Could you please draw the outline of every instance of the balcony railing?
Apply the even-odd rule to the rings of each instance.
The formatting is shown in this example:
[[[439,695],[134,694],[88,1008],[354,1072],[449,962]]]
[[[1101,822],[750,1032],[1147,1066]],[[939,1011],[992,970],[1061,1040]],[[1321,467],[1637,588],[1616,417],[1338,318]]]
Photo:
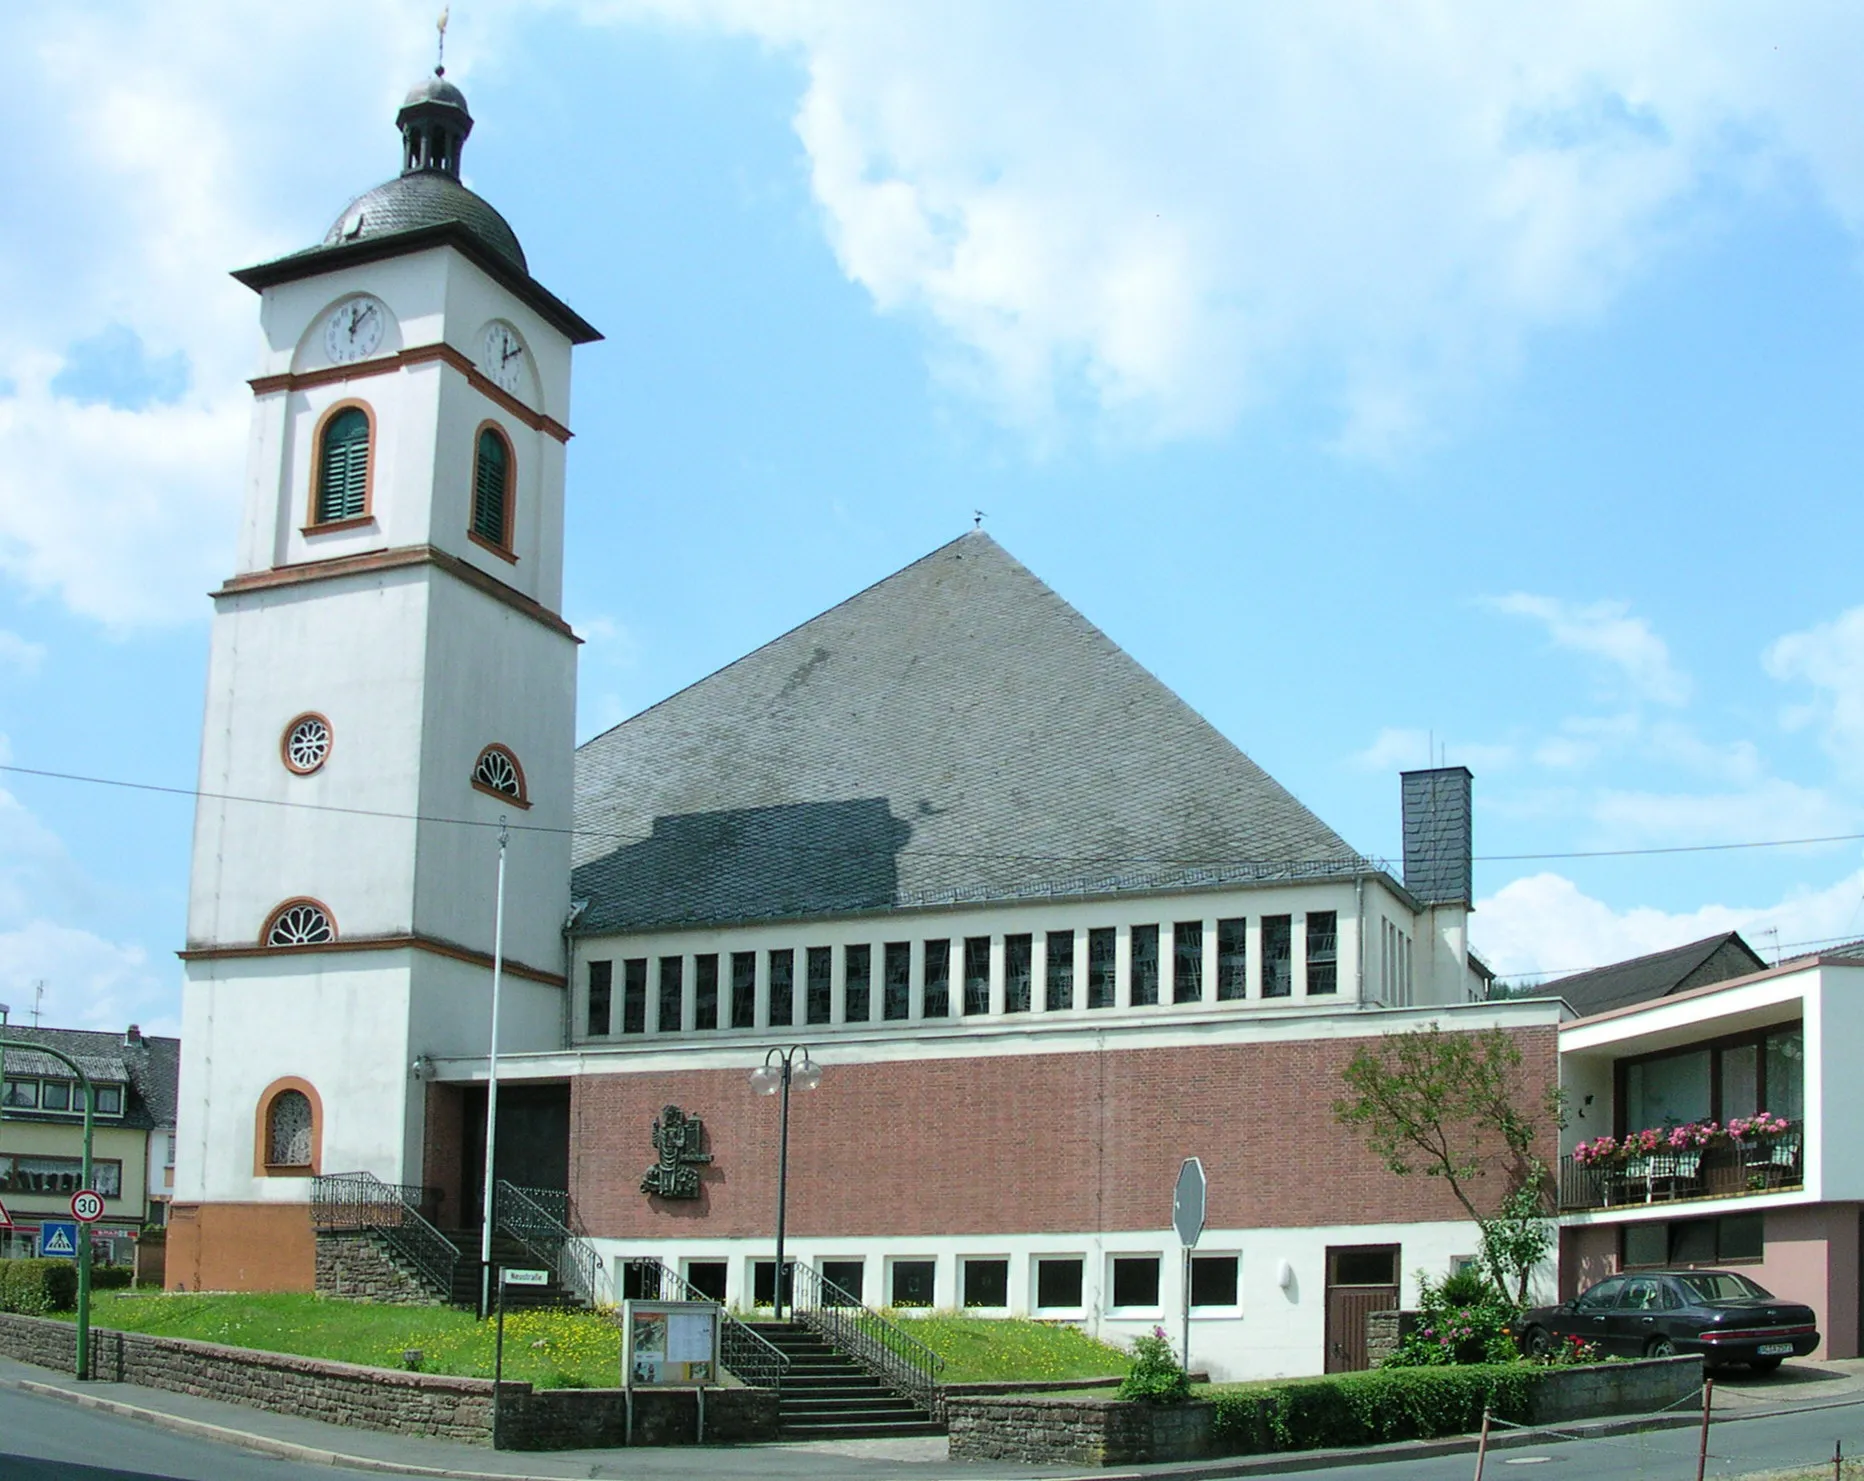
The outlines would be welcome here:
[[[1722,1141],[1700,1149],[1655,1152],[1608,1164],[1582,1164],[1569,1155],[1560,1160],[1560,1210],[1577,1211],[1690,1200],[1748,1196],[1802,1185],[1803,1137],[1798,1126],[1777,1136],[1754,1142]]]

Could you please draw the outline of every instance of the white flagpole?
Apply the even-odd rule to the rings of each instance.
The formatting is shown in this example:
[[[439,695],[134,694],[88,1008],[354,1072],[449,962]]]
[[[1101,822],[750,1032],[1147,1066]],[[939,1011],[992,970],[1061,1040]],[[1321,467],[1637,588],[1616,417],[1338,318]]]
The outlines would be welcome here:
[[[496,1124],[498,1093],[499,1014],[502,970],[506,859],[508,835],[505,819],[501,818],[497,872],[487,1100],[481,1253],[482,1272],[481,1317],[491,1310],[491,1276],[495,1183]]]

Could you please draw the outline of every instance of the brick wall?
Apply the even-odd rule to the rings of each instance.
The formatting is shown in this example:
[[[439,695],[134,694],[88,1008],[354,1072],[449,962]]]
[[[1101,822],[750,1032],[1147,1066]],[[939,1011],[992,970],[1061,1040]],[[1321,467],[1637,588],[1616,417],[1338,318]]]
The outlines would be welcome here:
[[[345,1425],[480,1444],[492,1443],[492,1383],[486,1380],[402,1372],[93,1328],[93,1376],[104,1381],[127,1382]],[[627,1434],[627,1399],[621,1390],[535,1390],[527,1383],[505,1383],[501,1448],[538,1450],[621,1446]],[[778,1430],[777,1398],[772,1391],[720,1388],[705,1397],[707,1442],[772,1441]],[[75,1365],[75,1325],[69,1321],[0,1314],[0,1354],[70,1374]],[[694,1444],[697,1420],[696,1397],[691,1391],[640,1391],[635,1394],[635,1445]]]
[[[1391,1176],[1331,1114],[1344,1067],[1364,1039],[1317,1040],[841,1065],[826,1057],[820,1088],[791,1099],[789,1218],[793,1234],[857,1236],[1115,1231],[1155,1228],[1185,1156],[1201,1156],[1211,1185],[1208,1225],[1217,1229],[1443,1220],[1465,1217],[1439,1179]],[[587,1075],[572,1081],[571,1188],[589,1233],[611,1238],[764,1234],[775,1199],[778,1106],[750,1090],[747,1071]],[[641,1174],[652,1161],[651,1123],[669,1102],[705,1119],[712,1158],[697,1203],[650,1200],[637,1191]],[[1515,1031],[1526,1057],[1527,1100],[1554,1077],[1555,1031],[1539,1028]]]

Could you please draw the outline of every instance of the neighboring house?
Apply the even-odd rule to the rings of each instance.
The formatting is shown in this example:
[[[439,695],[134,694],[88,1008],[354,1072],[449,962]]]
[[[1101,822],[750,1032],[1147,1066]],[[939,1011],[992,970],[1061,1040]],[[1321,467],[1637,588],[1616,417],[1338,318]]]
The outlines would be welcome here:
[[[1815,1356],[1853,1357],[1861,1352],[1860,1208],[1864,1203],[1864,1145],[1855,1132],[1864,1122],[1864,949],[1863,945],[1796,959],[1709,984],[1663,992],[1567,1023],[1560,1030],[1560,1077],[1570,1105],[1560,1170],[1561,1288],[1568,1296],[1613,1271],[1668,1264],[1719,1265],[1741,1269],[1781,1297],[1808,1302],[1819,1314],[1824,1343]],[[1602,1135],[1619,1142],[1649,1128],[1660,1133],[1658,1149],[1600,1159],[1586,1154]],[[1751,1124],[1764,1111],[1768,1126]]]
[[[1731,931],[1680,946],[1547,982],[1516,996],[1559,997],[1582,1017],[1622,1008],[1764,970],[1767,964],[1736,932]]]
[[[96,1225],[100,1259],[127,1263],[135,1236],[144,1224],[164,1222],[171,1192],[180,1040],[143,1035],[134,1024],[124,1033],[11,1026],[4,1036],[59,1050],[77,1059],[96,1089],[92,1184],[105,1200],[105,1217]],[[0,1231],[0,1254],[28,1255],[38,1252],[43,1219],[70,1219],[69,1199],[82,1185],[83,1092],[67,1066],[49,1054],[11,1049],[0,1066],[0,1200],[13,1219],[12,1231]]]

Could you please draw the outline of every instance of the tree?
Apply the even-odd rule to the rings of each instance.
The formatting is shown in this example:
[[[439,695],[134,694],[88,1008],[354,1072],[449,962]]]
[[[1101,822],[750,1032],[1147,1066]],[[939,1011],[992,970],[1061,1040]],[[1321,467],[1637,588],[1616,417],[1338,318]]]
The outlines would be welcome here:
[[[1553,1086],[1536,1105],[1523,1081],[1521,1048],[1499,1027],[1479,1032],[1444,1032],[1434,1024],[1420,1030],[1389,1035],[1356,1051],[1343,1076],[1347,1094],[1332,1105],[1336,1121],[1362,1130],[1370,1149],[1393,1174],[1439,1177],[1482,1232],[1482,1258],[1498,1290],[1524,1301],[1528,1276],[1550,1245],[1547,1172],[1533,1152],[1544,1125],[1560,1125],[1560,1092]],[[1476,1185],[1498,1167],[1501,1174],[1501,1196],[1484,1200],[1488,1213],[1478,1206]]]

